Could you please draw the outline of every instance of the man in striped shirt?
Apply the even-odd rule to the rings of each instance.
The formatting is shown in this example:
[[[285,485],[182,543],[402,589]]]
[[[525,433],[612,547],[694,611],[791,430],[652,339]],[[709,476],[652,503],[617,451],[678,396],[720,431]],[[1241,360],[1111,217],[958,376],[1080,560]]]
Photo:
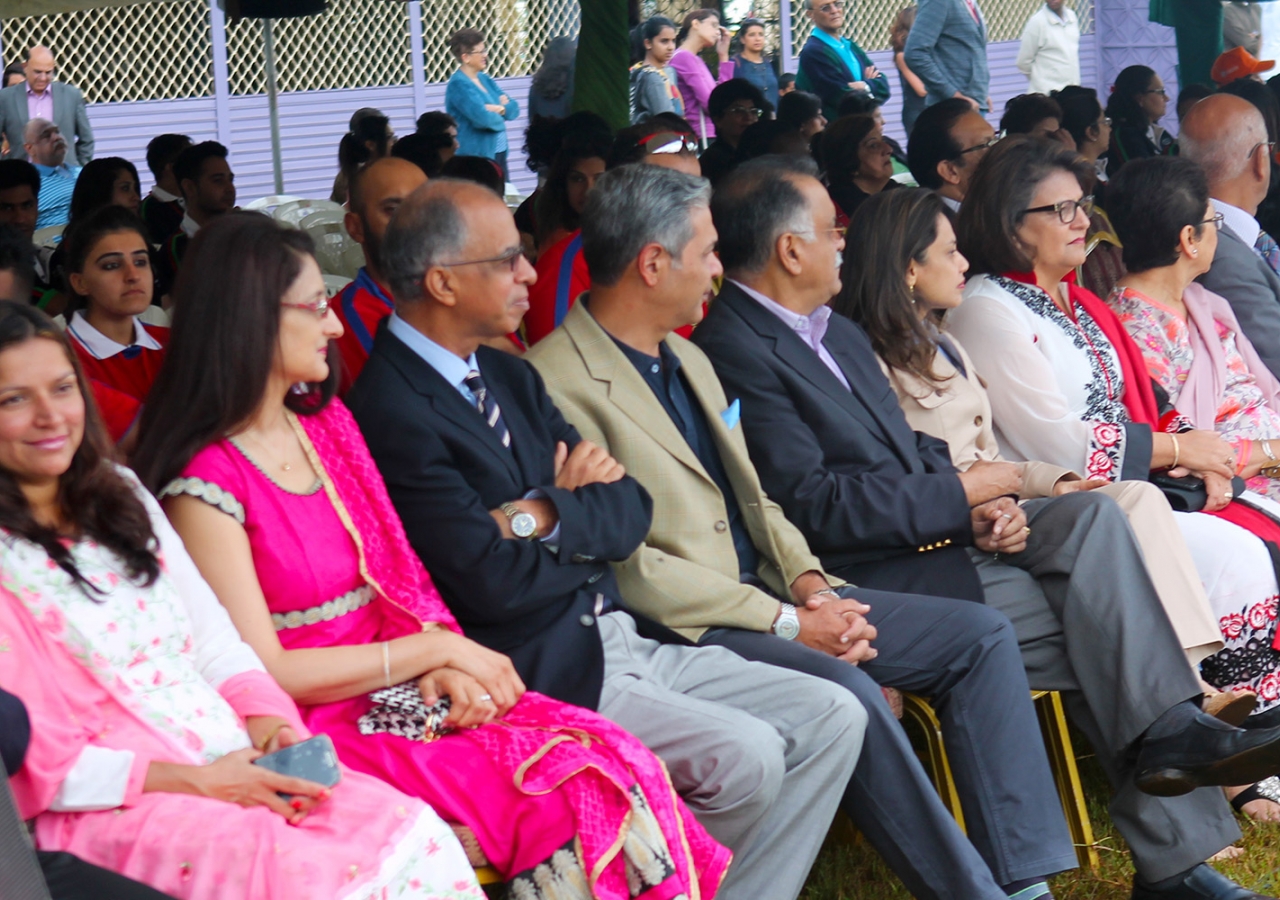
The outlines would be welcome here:
[[[39,214],[36,224],[37,229],[66,224],[69,218],[71,198],[81,167],[67,165],[64,161],[69,147],[57,125],[47,119],[33,118],[28,123],[24,132],[24,149],[42,178],[38,200]]]

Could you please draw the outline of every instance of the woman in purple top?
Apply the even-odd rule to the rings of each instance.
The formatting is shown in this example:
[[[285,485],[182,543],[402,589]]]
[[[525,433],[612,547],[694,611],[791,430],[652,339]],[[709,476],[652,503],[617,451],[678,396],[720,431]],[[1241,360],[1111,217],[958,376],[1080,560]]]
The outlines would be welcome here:
[[[685,18],[677,38],[678,48],[668,64],[679,76],[679,87],[684,101],[685,117],[693,126],[704,147],[715,137],[715,130],[707,110],[708,99],[715,86],[734,77],[735,65],[729,58],[730,33],[721,26],[718,11],[711,9],[700,9],[689,13]],[[719,62],[718,75],[714,80],[699,54],[713,45],[716,50]]]

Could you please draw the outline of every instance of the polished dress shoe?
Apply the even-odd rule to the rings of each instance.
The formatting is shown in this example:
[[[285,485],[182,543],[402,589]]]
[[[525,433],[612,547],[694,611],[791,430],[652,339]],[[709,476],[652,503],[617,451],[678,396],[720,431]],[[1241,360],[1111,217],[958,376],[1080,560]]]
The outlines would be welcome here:
[[[1133,900],[1275,900],[1267,896],[1250,891],[1222,875],[1206,863],[1193,868],[1186,878],[1174,886],[1158,889],[1144,884],[1135,877],[1132,894]]]
[[[1145,793],[1160,796],[1179,796],[1205,786],[1226,786],[1252,784],[1280,771],[1280,728],[1246,730],[1231,726],[1197,710],[1184,726],[1170,734],[1142,739],[1138,753],[1135,778],[1136,786]]]

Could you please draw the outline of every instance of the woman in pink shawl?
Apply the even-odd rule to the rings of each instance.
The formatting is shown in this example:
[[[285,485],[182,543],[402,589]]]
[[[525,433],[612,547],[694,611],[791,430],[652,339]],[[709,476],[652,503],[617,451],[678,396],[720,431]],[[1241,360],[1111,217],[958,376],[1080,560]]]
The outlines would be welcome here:
[[[482,895],[458,841],[431,809],[373,778],[348,770],[333,790],[252,765],[254,759],[310,736],[291,699],[280,690],[236,631],[157,505],[132,474],[110,462],[110,446],[73,351],[51,320],[28,304],[0,303],[0,683],[21,698],[31,717],[31,742],[24,765],[10,781],[22,818],[35,820],[36,841],[41,850],[65,851],[179,898],[308,898],[478,900]]]
[[[330,310],[308,237],[258,216],[233,214],[203,230],[193,243],[175,291],[178,300],[170,360],[144,415],[135,464],[144,481],[163,489],[167,512],[241,634],[299,705],[308,728],[331,735],[344,762],[427,801],[448,821],[467,826],[517,898],[606,898],[612,900],[712,897],[729,862],[729,852],[710,839],[678,799],[659,761],[628,733],[593,713],[526,692],[509,659],[463,637],[407,540],[354,420],[332,393],[339,373],[327,364],[342,327]],[[447,696],[449,734],[416,741],[396,732],[405,721],[378,715],[370,693],[397,685],[426,707]]]

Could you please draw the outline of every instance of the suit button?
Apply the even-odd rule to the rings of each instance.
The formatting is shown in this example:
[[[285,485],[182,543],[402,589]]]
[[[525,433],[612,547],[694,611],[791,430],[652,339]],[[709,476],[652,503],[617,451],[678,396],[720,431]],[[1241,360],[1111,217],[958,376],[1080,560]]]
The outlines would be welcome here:
[[[594,617],[592,615],[583,613],[578,621],[585,627],[589,627],[593,625],[595,621]]]
[[[716,532],[720,533],[724,533],[728,527],[726,522],[722,520],[715,522],[714,528]]]
[[[979,427],[983,424],[983,418],[980,414],[974,417],[973,425]]]
[[[591,575],[587,580],[587,584],[593,584],[597,582],[602,576],[602,572],[598,572]]]

